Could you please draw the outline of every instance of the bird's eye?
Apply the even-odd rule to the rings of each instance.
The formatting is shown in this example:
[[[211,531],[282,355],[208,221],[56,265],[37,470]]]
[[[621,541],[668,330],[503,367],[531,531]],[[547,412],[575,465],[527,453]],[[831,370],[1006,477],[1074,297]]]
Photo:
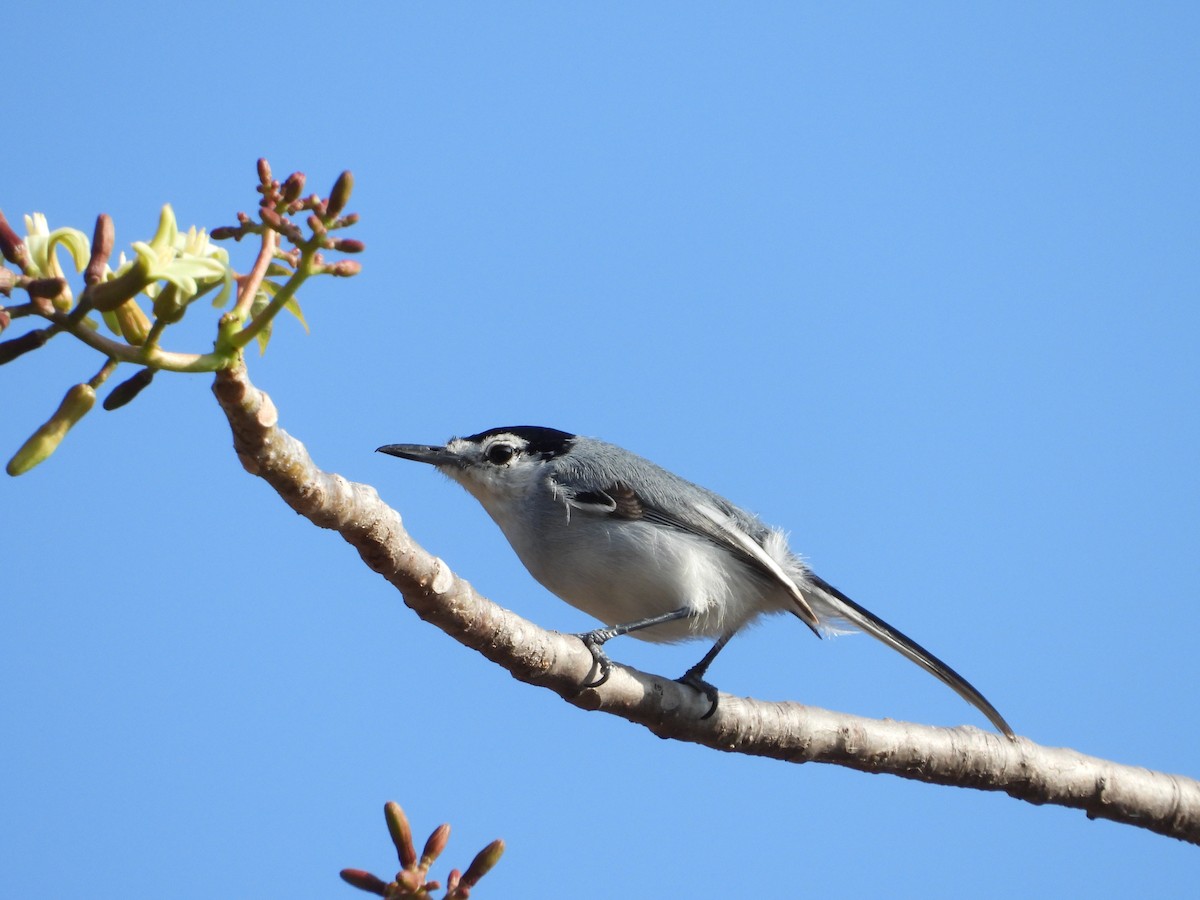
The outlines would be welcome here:
[[[509,462],[515,454],[515,447],[507,443],[499,442],[493,444],[486,450],[485,455],[489,462],[496,465],[503,465]]]

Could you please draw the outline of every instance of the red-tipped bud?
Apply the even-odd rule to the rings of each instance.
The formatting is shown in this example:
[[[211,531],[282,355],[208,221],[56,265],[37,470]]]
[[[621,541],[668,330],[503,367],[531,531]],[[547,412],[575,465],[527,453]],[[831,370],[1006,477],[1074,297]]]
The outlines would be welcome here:
[[[106,267],[114,246],[115,230],[111,217],[102,213],[97,218],[93,236],[91,254],[84,276],[86,285],[97,284],[103,279]]]
[[[115,387],[107,396],[101,405],[107,411],[112,411],[129,403],[144,389],[152,382],[156,369],[145,368]]]
[[[332,241],[331,249],[347,253],[360,253],[364,251],[365,245],[362,241],[355,239],[344,238]]]
[[[427,871],[445,849],[450,835],[451,829],[449,824],[443,822],[430,836],[425,844],[419,866],[421,870]]]
[[[468,888],[472,887],[497,864],[505,849],[504,840],[496,839],[479,852],[461,878],[461,885]]]
[[[412,840],[411,828],[405,814],[399,804],[389,801],[384,808],[386,822],[402,868],[408,869],[414,866],[417,860],[416,852]]]
[[[257,159],[257,172],[261,184],[265,186],[269,186],[272,180],[272,171],[269,162],[264,158]]]
[[[26,353],[37,349],[44,345],[51,335],[48,329],[38,329],[0,343],[0,365],[8,363]]]
[[[289,204],[299,199],[303,192],[306,178],[303,172],[295,172],[288,176],[282,187],[282,200]]]
[[[0,252],[6,260],[24,270],[28,264],[28,251],[24,242],[13,230],[1,211],[0,214]]]
[[[338,874],[345,882],[361,890],[381,896],[386,896],[387,884],[372,874],[362,870],[346,868]]]
[[[354,184],[352,173],[348,170],[342,172],[337,179],[330,194],[324,213],[324,217],[335,217],[340,214],[348,202],[352,193]]]

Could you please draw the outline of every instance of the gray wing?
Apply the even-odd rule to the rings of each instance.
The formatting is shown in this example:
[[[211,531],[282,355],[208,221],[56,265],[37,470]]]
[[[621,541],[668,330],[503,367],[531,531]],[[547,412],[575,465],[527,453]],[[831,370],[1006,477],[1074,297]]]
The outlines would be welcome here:
[[[630,520],[642,520],[683,531],[717,544],[749,568],[784,589],[795,602],[794,612],[820,637],[819,620],[800,588],[779,563],[764,550],[765,537],[771,532],[759,520],[712,492],[691,483],[641,458],[625,452],[611,453],[612,446],[590,440],[587,445],[556,461],[558,470],[552,476],[556,493],[571,507],[592,514]]]

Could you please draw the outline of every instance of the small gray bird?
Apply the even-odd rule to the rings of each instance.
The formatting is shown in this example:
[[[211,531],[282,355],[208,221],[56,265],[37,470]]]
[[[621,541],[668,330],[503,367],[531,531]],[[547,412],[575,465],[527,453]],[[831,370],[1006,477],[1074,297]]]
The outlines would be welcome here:
[[[706,718],[716,710],[717,690],[703,678],[718,653],[741,628],[762,614],[792,612],[818,636],[861,630],[893,648],[941,680],[979,710],[1004,734],[1013,739],[1013,730],[991,704],[949,666],[814,574],[789,548],[785,536],[727,500],[613,444],[544,427],[518,426],[491,429],[468,437],[451,439],[445,446],[395,444],[378,447],[378,452],[433,465],[471,493],[494,519],[529,572],[552,593],[609,626],[579,635],[593,656],[598,677],[584,686],[595,687],[607,680],[611,667],[602,645],[623,633],[651,642],[673,642],[699,636],[717,639],[708,653],[679,680],[706,694],[711,704]]]

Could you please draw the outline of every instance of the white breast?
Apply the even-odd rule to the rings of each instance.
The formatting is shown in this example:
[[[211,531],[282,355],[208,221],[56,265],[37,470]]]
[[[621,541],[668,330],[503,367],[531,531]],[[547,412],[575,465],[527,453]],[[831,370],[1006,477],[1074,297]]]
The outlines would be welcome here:
[[[638,521],[611,518],[569,509],[565,504],[556,504],[556,511],[531,528],[529,518],[492,514],[529,572],[555,595],[609,625],[632,622],[687,607],[694,616],[636,632],[631,635],[647,641],[665,642],[731,633],[763,609],[765,594],[782,593],[714,543],[676,529]],[[786,600],[781,596],[770,605],[783,609]]]

